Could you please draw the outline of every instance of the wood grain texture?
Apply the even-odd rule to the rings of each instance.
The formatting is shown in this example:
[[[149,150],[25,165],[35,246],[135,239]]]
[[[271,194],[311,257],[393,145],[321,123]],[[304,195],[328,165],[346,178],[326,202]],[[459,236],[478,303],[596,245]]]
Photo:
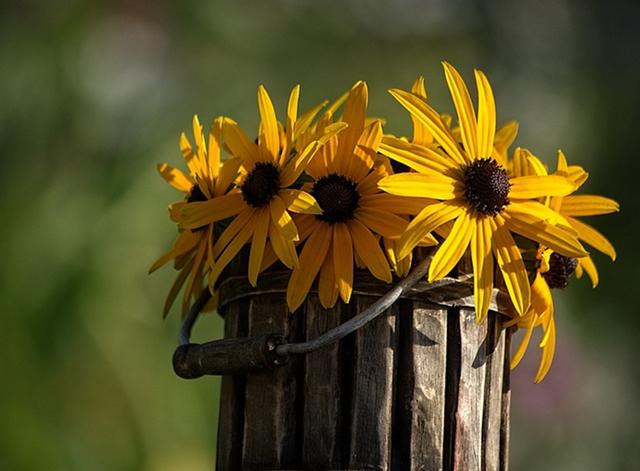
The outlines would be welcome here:
[[[476,322],[476,315],[474,310],[463,308],[460,312],[459,322],[461,351],[460,364],[460,374],[456,417],[454,455],[453,469],[457,470],[472,471],[481,470],[482,462],[482,423],[484,396],[486,358],[485,343],[487,330],[486,322],[479,325]]]
[[[510,377],[510,348],[511,344],[512,328],[505,331],[505,350],[503,372],[502,397],[502,412],[500,432],[500,471],[508,471],[509,465],[510,428],[510,410],[511,400]]]
[[[491,312],[487,320],[488,333],[486,347],[487,358],[482,436],[484,447],[484,453],[482,459],[482,471],[496,471],[500,469],[501,424],[503,411],[502,406],[502,395],[504,359],[505,334],[500,325],[497,314]]]
[[[361,468],[384,471],[390,469],[391,455],[391,448],[394,360],[394,353],[397,344],[396,323],[398,308],[397,304],[353,334],[355,335],[351,419],[349,464],[350,468]],[[350,302],[356,312],[360,312],[374,302],[376,298],[366,297],[358,297]]]
[[[297,384],[300,380],[297,366],[301,359],[295,358],[285,366],[277,369],[247,374],[245,402],[243,451],[243,469],[265,469],[289,466],[295,464],[298,453],[297,446],[297,418],[296,402],[298,398]],[[259,295],[251,298],[249,306],[249,335],[254,336],[272,333],[280,334],[295,339],[297,327],[296,323],[304,318],[304,312],[298,312],[292,315],[288,313],[284,300],[270,295]]]
[[[397,375],[399,382],[394,406],[402,409],[406,415],[406,429],[399,434],[394,429],[394,436],[398,437],[397,441],[405,441],[408,445],[402,458],[394,459],[394,469],[430,470],[443,468],[443,463],[446,362],[447,334],[447,310],[418,302],[412,302],[408,312],[401,308],[400,324],[409,323],[409,329],[401,329],[401,352],[406,343],[409,351],[408,357],[402,353]],[[394,428],[403,426],[403,421],[397,419]],[[401,374],[406,369],[408,375]]]
[[[304,389],[302,455],[302,464],[309,469],[338,469],[341,461],[339,443],[343,439],[340,429],[340,406],[342,387],[339,371],[340,344],[336,343],[304,356]],[[324,309],[316,296],[310,296],[306,302],[305,313],[306,339],[313,339],[341,323],[341,303],[332,309]]]
[[[221,380],[217,452],[217,469],[221,471],[240,469],[243,437],[244,413],[244,403],[246,379],[246,375],[236,375],[234,376],[223,376]],[[230,304],[224,313],[225,323],[225,338],[246,337],[246,318],[244,319],[249,302],[245,300]]]

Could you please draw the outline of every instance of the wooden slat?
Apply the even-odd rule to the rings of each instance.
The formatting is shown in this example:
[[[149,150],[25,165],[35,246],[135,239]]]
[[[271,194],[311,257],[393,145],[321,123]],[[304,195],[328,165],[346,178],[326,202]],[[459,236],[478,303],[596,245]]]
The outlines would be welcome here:
[[[360,468],[382,470],[389,469],[391,458],[391,434],[394,366],[394,353],[397,343],[395,325],[398,303],[355,333],[355,361],[353,367],[353,386],[352,397],[349,464],[351,468]],[[357,312],[361,312],[374,302],[375,298],[359,296],[350,302]]]
[[[476,316],[473,310],[461,308],[459,317],[461,350],[460,365],[460,377],[459,381],[455,431],[454,460],[454,469],[462,471],[473,471],[481,469],[482,455],[482,426],[486,357],[485,352],[486,322],[479,325],[476,322]]]
[[[296,441],[297,401],[298,359],[294,358],[286,366],[276,369],[247,374],[243,453],[243,467],[249,469],[259,469],[285,467],[296,465],[296,457],[299,452]],[[288,313],[285,303],[281,296],[265,295],[251,297],[249,308],[249,335],[254,336],[278,332],[296,342],[296,322],[304,318],[304,312],[297,312],[293,315]]]
[[[336,469],[340,467],[340,460],[338,444],[342,438],[339,433],[341,388],[339,370],[339,342],[304,356],[304,392],[302,465],[312,469]],[[307,298],[305,311],[306,337],[309,341],[341,323],[341,302],[333,309],[324,309],[315,295]]]
[[[503,372],[502,395],[502,412],[500,432],[500,471],[508,471],[509,465],[510,424],[510,405],[511,401],[510,378],[510,349],[512,332],[511,328],[504,333],[505,337],[504,349],[505,351]]]
[[[408,461],[403,469],[432,470],[442,469],[444,421],[444,412],[447,330],[447,311],[443,309],[435,309],[423,303],[413,302],[411,337],[402,341],[410,342],[412,357],[412,393],[410,422],[411,426],[408,438],[410,445]]]
[[[502,392],[504,361],[504,345],[505,335],[495,313],[490,313],[487,322],[488,331],[486,349],[488,360],[486,371],[485,391],[482,434],[484,443],[483,466],[483,471],[498,471],[500,467],[500,433],[502,414]]]
[[[217,454],[217,469],[221,471],[230,471],[239,469],[241,461],[244,416],[244,395],[246,379],[244,375],[236,375],[234,376],[223,376],[221,380]],[[246,319],[241,318],[246,315],[246,311],[249,302],[243,301],[232,303],[225,309],[225,338],[244,337],[246,333]]]

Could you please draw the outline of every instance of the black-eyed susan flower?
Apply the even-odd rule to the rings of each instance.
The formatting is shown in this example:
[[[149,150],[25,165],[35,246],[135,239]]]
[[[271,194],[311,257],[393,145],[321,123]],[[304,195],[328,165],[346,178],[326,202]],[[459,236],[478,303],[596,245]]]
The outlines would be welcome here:
[[[344,302],[349,302],[353,286],[354,262],[364,265],[376,278],[390,283],[392,279],[391,269],[380,244],[380,236],[396,240],[407,227],[407,221],[398,215],[412,210],[410,201],[380,192],[377,187],[378,182],[388,174],[388,169],[380,159],[376,159],[376,153],[382,137],[382,124],[378,119],[367,123],[366,114],[368,102],[368,91],[366,83],[357,81],[347,96],[341,120],[349,126],[341,134],[331,138],[305,170],[313,181],[306,186],[322,210],[322,214],[310,215],[293,215],[300,230],[300,243],[305,242],[300,254],[300,264],[292,271],[287,290],[287,302],[291,311],[296,310],[304,300],[313,282],[317,277],[320,302],[325,307],[333,307],[339,295]],[[314,131],[319,132],[332,121],[329,113],[315,125]]]
[[[591,226],[581,221],[578,217],[602,215],[619,211],[619,203],[609,198],[597,195],[582,194],[578,195],[571,194],[567,196],[558,196],[550,198],[549,207],[563,216],[578,235],[578,239],[608,256],[615,262],[616,256],[615,249],[609,240],[602,234]],[[575,166],[569,166],[563,153],[559,150],[556,174],[572,178],[579,188],[586,181],[588,175],[584,172],[575,171]],[[590,278],[594,288],[599,284],[599,275],[591,256],[589,255],[578,259],[576,270],[576,275],[579,279],[585,271]]]
[[[550,369],[554,354],[556,339],[556,330],[554,318],[554,308],[551,290],[567,288],[570,275],[575,272],[578,278],[584,270],[590,276],[594,287],[598,284],[598,274],[590,256],[575,258],[564,256],[540,245],[537,253],[538,267],[531,288],[531,305],[525,316],[508,321],[505,326],[516,325],[526,332],[511,362],[511,368],[516,368],[527,350],[534,329],[538,327],[543,330],[539,346],[542,350],[540,364],[534,380],[538,384]],[[611,213],[619,210],[619,204],[611,199],[595,195],[569,195],[543,198],[542,202],[555,211],[555,222],[574,231],[577,237],[597,249],[615,259],[615,250],[610,242],[601,234],[591,227],[575,218],[579,216],[587,216]],[[525,149],[516,149],[509,165],[510,170],[515,176],[538,175],[548,175],[547,169],[540,160]],[[588,175],[581,166],[569,166],[562,151],[558,151],[556,174],[569,178],[579,187],[588,179]]]
[[[466,86],[457,71],[451,65],[444,63],[445,74],[458,116],[462,146],[457,141],[438,113],[416,94],[396,89],[389,91],[409,112],[425,126],[439,146],[439,151],[423,146],[417,146],[413,152],[405,153],[404,161],[414,172],[390,175],[379,182],[379,187],[388,193],[399,196],[431,198],[437,202],[426,205],[411,222],[398,243],[398,255],[401,259],[408,255],[424,235],[453,220],[449,235],[436,251],[429,270],[428,279],[434,281],[443,277],[456,265],[468,247],[470,247],[474,276],[474,295],[477,315],[480,320],[487,315],[493,286],[493,261],[495,257],[515,308],[520,315],[525,314],[530,304],[530,287],[521,254],[513,239],[512,232],[539,242],[566,256],[579,257],[587,254],[574,235],[548,222],[550,210],[535,199],[546,196],[564,196],[575,190],[575,184],[569,179],[558,175],[511,177],[497,159],[494,149],[496,122],[496,111],[492,90],[484,73],[476,70],[475,75],[478,92],[478,113],[477,118]],[[397,152],[380,150],[390,158],[397,159]]]
[[[208,139],[205,143],[202,127],[196,115],[193,119],[193,131],[195,143],[195,150],[184,132],[180,138],[180,148],[189,170],[188,175],[166,163],[159,164],[158,169],[162,177],[172,186],[185,195],[183,201],[170,205],[170,213],[176,222],[181,223],[180,209],[188,203],[215,200],[224,196],[237,176],[240,163],[240,159],[229,159],[221,162],[221,134],[222,120],[218,118],[214,121],[208,134]],[[180,290],[187,283],[183,296],[182,313],[186,314],[191,298],[202,288],[202,281],[206,271],[207,260],[212,260],[213,224],[208,223],[197,227],[181,229],[173,248],[158,259],[149,270],[150,274],[169,261],[174,260],[179,273],[169,292],[164,308],[164,315],[167,315]]]
[[[563,288],[567,286],[569,276],[574,272],[577,265],[576,259],[563,256],[541,246],[537,256],[539,266],[536,271],[534,281],[531,286],[531,305],[523,316],[515,318],[505,324],[505,328],[514,325],[525,330],[524,335],[516,351],[511,360],[511,369],[515,368],[520,362],[526,352],[535,329],[539,328],[542,332],[539,346],[542,352],[538,369],[534,379],[534,383],[539,383],[547,374],[551,366],[554,357],[556,341],[556,330],[554,314],[554,306],[551,288]]]
[[[214,260],[209,275],[209,284],[212,289],[222,272],[245,244],[250,243],[248,274],[249,281],[255,287],[262,265],[267,243],[283,264],[290,268],[296,267],[298,263],[294,242],[299,239],[298,231],[290,213],[320,214],[321,210],[313,196],[306,192],[292,187],[327,139],[345,127],[341,122],[327,128],[321,138],[311,141],[304,148],[296,149],[296,137],[313,118],[313,112],[297,122],[299,86],[293,87],[288,104],[286,127],[279,123],[271,100],[265,88],[260,86],[257,93],[260,123],[257,141],[252,141],[234,121],[227,117],[222,120],[224,140],[232,156],[241,160],[241,173],[235,188],[222,199],[189,203],[180,210],[183,217],[182,227],[195,228],[223,219],[234,217],[212,247]]]

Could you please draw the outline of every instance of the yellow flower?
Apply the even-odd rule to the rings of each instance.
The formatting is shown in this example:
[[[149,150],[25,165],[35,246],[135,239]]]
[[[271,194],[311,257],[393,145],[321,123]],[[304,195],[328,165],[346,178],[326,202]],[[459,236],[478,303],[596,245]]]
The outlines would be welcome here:
[[[185,200],[171,205],[170,210],[173,219],[180,223],[180,209],[189,202],[213,200],[223,196],[237,175],[240,163],[239,159],[230,159],[222,162],[220,157],[221,119],[215,119],[208,134],[208,140],[205,145],[202,127],[196,115],[193,119],[193,131],[195,142],[195,152],[184,132],[180,138],[180,148],[189,170],[189,175],[185,175],[182,171],[165,163],[159,165],[158,169],[162,177],[177,190],[185,194]],[[174,260],[179,273],[166,299],[163,315],[167,315],[178,293],[188,279],[187,285],[184,291],[181,313],[186,314],[191,298],[200,290],[206,269],[206,259],[212,260],[211,250],[213,239],[213,224],[204,224],[192,229],[181,229],[173,248],[157,260],[150,269],[150,273],[156,270],[169,261]]]
[[[428,276],[430,282],[440,279],[452,270],[470,245],[474,276],[474,295],[478,320],[483,319],[487,314],[493,286],[493,260],[495,256],[516,311],[520,314],[525,314],[530,304],[530,287],[522,257],[512,237],[512,231],[539,242],[566,256],[579,257],[587,254],[574,236],[561,227],[548,222],[554,212],[534,199],[546,196],[561,196],[574,192],[575,186],[571,180],[558,175],[509,177],[503,165],[496,160],[494,148],[496,120],[496,110],[492,91],[486,76],[480,71],[475,71],[478,94],[478,113],[477,118],[466,86],[457,71],[450,64],[444,63],[445,74],[459,119],[462,147],[457,141],[438,113],[420,97],[412,93],[396,89],[389,91],[407,110],[427,128],[445,155],[431,148],[412,144],[411,152],[402,148],[381,150],[386,156],[403,162],[416,172],[392,175],[380,181],[379,187],[387,192],[397,196],[432,198],[432,202],[426,205],[411,222],[398,243],[398,257],[404,259],[425,235],[446,223],[454,221],[449,234],[434,254]]]
[[[568,283],[568,277],[575,271],[578,279],[585,270],[591,278],[594,288],[598,282],[598,275],[594,264],[590,256],[578,258],[570,258],[554,252],[540,245],[537,257],[540,265],[536,272],[536,276],[531,288],[532,295],[530,308],[524,316],[507,322],[505,326],[516,325],[527,330],[518,349],[512,359],[511,368],[515,368],[522,358],[528,346],[534,327],[542,327],[542,339],[539,345],[542,350],[542,355],[538,371],[535,378],[536,383],[540,382],[548,372],[553,358],[556,340],[553,299],[551,293],[552,288],[565,288]],[[597,249],[615,259],[615,250],[610,242],[601,234],[591,227],[576,219],[577,216],[590,216],[610,213],[619,211],[618,203],[608,198],[594,195],[570,195],[544,198],[544,203],[556,212],[556,223],[574,231],[577,237]],[[525,149],[515,149],[513,158],[508,164],[514,176],[547,175],[548,171],[539,159]],[[588,178],[588,174],[580,166],[569,166],[562,151],[558,151],[556,174],[571,179],[579,188]]]
[[[531,288],[531,304],[524,316],[517,317],[506,323],[505,328],[516,324],[518,328],[525,329],[525,333],[517,350],[511,360],[511,369],[515,368],[524,356],[530,342],[534,328],[538,327],[542,329],[542,335],[539,346],[542,350],[541,360],[534,381],[538,384],[547,374],[551,366],[555,352],[556,338],[556,330],[554,316],[554,305],[550,287],[565,287],[568,281],[568,276],[572,274],[576,266],[576,259],[565,257],[540,246],[537,257],[540,265],[536,272],[535,278]]]
[[[346,99],[342,120],[349,126],[339,136],[332,137],[305,170],[314,181],[307,186],[322,210],[322,214],[293,216],[300,230],[300,243],[305,242],[300,254],[300,264],[292,271],[287,290],[287,302],[291,311],[296,310],[304,300],[317,276],[320,302],[325,307],[332,307],[340,296],[344,302],[349,302],[353,286],[353,262],[366,267],[376,278],[389,283],[392,278],[390,266],[380,245],[379,237],[397,239],[407,227],[407,221],[398,215],[412,211],[412,201],[383,193],[377,189],[377,183],[389,173],[382,159],[376,159],[376,152],[382,138],[382,125],[378,119],[367,124],[366,115],[368,100],[368,90],[365,82],[357,82],[350,91]],[[322,132],[322,127],[330,125],[331,112],[318,121],[315,132]]]
[[[250,243],[248,278],[254,287],[263,264],[265,247],[269,246],[287,267],[294,268],[298,263],[294,242],[299,239],[298,231],[290,213],[320,214],[321,210],[313,197],[305,191],[291,188],[324,143],[329,137],[345,127],[341,122],[326,129],[323,137],[308,144],[301,150],[295,149],[295,137],[314,117],[307,114],[298,123],[297,115],[300,86],[294,87],[289,98],[286,127],[278,123],[272,102],[265,88],[260,86],[257,93],[260,122],[257,142],[253,142],[231,118],[223,118],[222,124],[225,143],[232,155],[242,161],[241,175],[234,189],[222,198],[187,204],[181,211],[183,218],[182,227],[193,228],[231,217],[234,218],[215,243],[212,248],[214,259],[209,275],[209,284],[212,289],[223,270],[233,259],[245,244]]]

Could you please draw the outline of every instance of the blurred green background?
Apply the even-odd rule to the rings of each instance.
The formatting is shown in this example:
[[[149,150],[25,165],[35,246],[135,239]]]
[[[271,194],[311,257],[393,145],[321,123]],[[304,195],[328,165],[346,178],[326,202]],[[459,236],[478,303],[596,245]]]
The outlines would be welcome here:
[[[440,65],[442,58],[454,63],[468,79],[474,66],[484,69],[494,86],[500,121],[519,119],[521,130],[516,144],[528,147],[553,164],[558,147],[592,173],[585,191],[608,195],[622,202],[623,212],[594,222],[615,244],[620,258],[615,264],[596,254],[603,283],[594,291],[585,279],[556,296],[560,344],[552,371],[542,385],[531,384],[538,358],[535,347],[513,375],[512,470],[622,470],[640,468],[640,437],[637,287],[640,281],[635,231],[639,229],[638,211],[640,68],[637,4],[612,2],[427,0],[261,1],[210,2],[186,1],[44,2],[4,2],[0,8],[0,120],[2,248],[0,290],[0,470],[197,470],[213,468],[217,420],[218,378],[187,382],[174,377],[170,362],[179,324],[176,311],[163,323],[159,313],[174,274],[167,268],[150,277],[145,273],[151,262],[171,245],[174,234],[165,207],[179,196],[155,173],[156,162],[182,163],[177,144],[180,131],[188,129],[194,112],[206,123],[219,113],[232,116],[248,129],[256,129],[256,85],[264,82],[282,113],[290,87],[301,82],[303,108],[338,95],[360,77],[369,81],[371,113],[389,118],[389,132],[406,133],[410,120],[385,90],[391,86],[408,87],[417,74],[424,74],[434,104],[452,112]],[[221,321],[210,315],[198,325],[196,341],[220,336]]]

